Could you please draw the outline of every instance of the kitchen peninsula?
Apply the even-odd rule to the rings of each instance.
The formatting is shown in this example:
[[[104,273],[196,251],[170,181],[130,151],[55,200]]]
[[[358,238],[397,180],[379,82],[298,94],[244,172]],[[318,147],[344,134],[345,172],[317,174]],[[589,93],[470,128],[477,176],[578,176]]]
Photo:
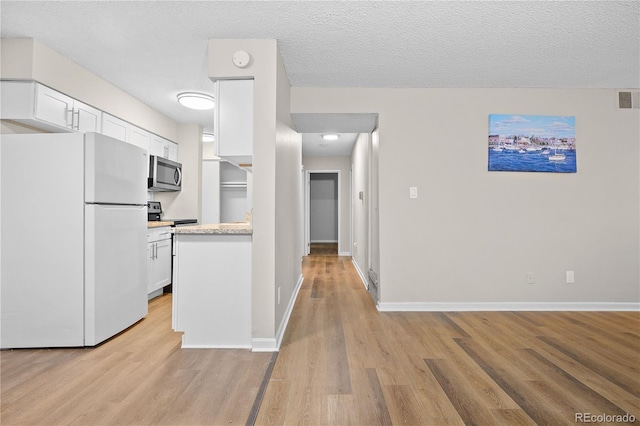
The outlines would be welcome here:
[[[183,333],[182,348],[251,348],[251,252],[252,233],[251,224],[247,222],[197,225],[174,228],[173,308],[173,329]]]

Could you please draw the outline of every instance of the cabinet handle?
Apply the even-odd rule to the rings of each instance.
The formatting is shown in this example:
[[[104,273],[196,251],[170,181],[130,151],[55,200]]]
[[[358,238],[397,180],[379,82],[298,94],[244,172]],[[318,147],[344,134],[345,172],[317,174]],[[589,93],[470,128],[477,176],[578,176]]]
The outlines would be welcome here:
[[[72,123],[73,125],[73,121],[75,121],[76,125],[75,125],[74,129],[79,131],[80,125],[80,112],[79,110],[72,112]],[[75,120],[74,120],[73,119],[75,116]]]
[[[157,259],[157,254],[158,250],[157,250],[158,248],[157,243],[154,243],[154,259]]]
[[[66,112],[66,117],[67,127],[73,129],[73,113],[74,113],[73,109],[67,109]]]

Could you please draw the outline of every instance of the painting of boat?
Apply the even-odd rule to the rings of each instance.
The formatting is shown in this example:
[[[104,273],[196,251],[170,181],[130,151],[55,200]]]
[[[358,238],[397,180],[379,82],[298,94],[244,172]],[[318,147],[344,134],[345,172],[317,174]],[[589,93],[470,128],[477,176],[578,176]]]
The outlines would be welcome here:
[[[576,159],[575,116],[556,116],[501,114],[490,114],[489,119],[488,158],[488,171],[536,172],[577,173]]]

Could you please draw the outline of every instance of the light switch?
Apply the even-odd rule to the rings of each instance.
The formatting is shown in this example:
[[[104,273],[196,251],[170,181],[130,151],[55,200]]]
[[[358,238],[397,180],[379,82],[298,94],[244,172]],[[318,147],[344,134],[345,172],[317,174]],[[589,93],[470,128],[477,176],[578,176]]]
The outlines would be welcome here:
[[[410,187],[410,198],[414,199],[419,197],[418,196],[417,187]]]

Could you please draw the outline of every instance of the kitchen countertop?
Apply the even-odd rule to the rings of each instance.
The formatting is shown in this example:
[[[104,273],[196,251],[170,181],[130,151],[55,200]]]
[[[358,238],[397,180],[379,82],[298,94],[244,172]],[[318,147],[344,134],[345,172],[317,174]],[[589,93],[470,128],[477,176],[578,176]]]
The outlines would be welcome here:
[[[237,235],[251,235],[252,231],[251,224],[247,222],[243,222],[241,223],[224,223],[214,224],[192,225],[182,226],[174,228],[174,234],[207,234],[230,235],[236,234]]]
[[[148,221],[148,228],[153,228],[167,226],[172,226],[174,222],[170,221]]]

